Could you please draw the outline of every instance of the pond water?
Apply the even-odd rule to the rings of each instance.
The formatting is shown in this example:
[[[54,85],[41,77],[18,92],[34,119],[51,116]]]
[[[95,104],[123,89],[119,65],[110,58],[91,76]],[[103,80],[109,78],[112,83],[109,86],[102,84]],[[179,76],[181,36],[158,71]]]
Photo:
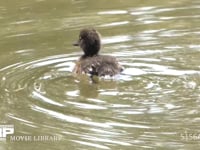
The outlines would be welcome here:
[[[171,1],[147,0],[101,0],[97,1],[91,0],[14,0],[0,0],[0,7],[0,125],[14,125],[14,134],[9,134],[6,139],[0,141],[0,150],[28,150],[39,149],[58,150],[62,149],[69,150],[92,150],[96,149],[101,150],[117,149],[130,150],[152,149],[167,150],[199,150],[200,140],[200,41],[200,0],[175,0]],[[92,83],[87,76],[74,76],[71,72],[75,62],[82,53],[80,49],[71,45],[77,40],[79,32],[84,27],[95,27],[102,35],[102,48],[101,53],[116,56],[125,69],[117,79],[101,79],[96,83]],[[28,136],[32,139],[27,140],[18,138]],[[43,140],[44,135],[50,139]],[[51,137],[58,138],[53,141]],[[34,139],[40,137],[38,140]]]

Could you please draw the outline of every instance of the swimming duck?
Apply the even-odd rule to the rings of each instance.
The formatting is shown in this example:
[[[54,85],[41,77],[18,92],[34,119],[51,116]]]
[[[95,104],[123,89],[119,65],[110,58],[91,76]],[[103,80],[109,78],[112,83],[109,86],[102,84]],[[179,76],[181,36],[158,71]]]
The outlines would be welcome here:
[[[79,74],[88,74],[92,76],[94,75],[99,76],[113,76],[120,73],[123,69],[124,68],[120,65],[115,57],[107,55],[100,55],[99,52],[101,48],[101,37],[99,32],[94,29],[82,29],[80,32],[79,36],[79,40],[75,43],[72,45],[76,46],[80,46],[84,53],[77,61],[75,66],[73,70],[74,73]]]

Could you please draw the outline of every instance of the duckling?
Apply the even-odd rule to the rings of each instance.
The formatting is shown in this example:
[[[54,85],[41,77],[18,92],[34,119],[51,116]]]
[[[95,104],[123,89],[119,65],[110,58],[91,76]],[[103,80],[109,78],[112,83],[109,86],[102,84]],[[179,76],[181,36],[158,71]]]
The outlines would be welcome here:
[[[80,32],[79,36],[79,40],[75,43],[72,45],[76,46],[80,46],[84,53],[83,54],[77,61],[75,66],[73,70],[73,73],[78,74],[88,74],[91,76],[111,76],[111,77],[118,74],[123,71],[123,68],[119,63],[115,57],[107,55],[100,55],[99,52],[101,48],[101,36],[99,32],[94,29],[82,29]]]

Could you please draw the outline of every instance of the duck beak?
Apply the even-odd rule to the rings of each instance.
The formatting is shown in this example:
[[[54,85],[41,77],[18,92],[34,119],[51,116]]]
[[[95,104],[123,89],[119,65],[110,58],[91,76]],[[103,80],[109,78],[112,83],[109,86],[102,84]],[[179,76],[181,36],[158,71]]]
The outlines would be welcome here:
[[[73,42],[73,46],[79,46],[79,41],[78,41],[74,43]]]

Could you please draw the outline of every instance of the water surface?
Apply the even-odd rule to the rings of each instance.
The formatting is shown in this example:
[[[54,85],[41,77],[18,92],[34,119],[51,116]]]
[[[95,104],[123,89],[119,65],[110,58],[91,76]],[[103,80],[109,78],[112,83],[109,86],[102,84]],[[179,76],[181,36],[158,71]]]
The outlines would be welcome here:
[[[200,111],[200,46],[199,42],[200,34],[200,2],[196,0],[155,1],[112,0],[108,1],[104,0],[95,1],[91,0],[60,0],[56,1],[50,0],[31,0],[11,1],[1,0],[0,5],[0,83],[0,125],[13,124],[15,129],[14,136],[55,136],[60,138],[56,141],[11,141],[8,136],[6,141],[0,141],[0,149],[4,150],[43,149],[55,150],[66,149],[88,150],[99,149],[120,149],[127,150],[156,149],[169,150],[173,149],[180,150],[194,150],[199,149],[200,135]],[[116,56],[125,68],[122,74],[115,79],[101,79],[95,84],[86,76],[74,76],[71,72],[75,62],[82,53],[78,48],[71,46],[78,37],[79,30],[86,27],[95,27],[102,35],[102,48],[101,53]]]

